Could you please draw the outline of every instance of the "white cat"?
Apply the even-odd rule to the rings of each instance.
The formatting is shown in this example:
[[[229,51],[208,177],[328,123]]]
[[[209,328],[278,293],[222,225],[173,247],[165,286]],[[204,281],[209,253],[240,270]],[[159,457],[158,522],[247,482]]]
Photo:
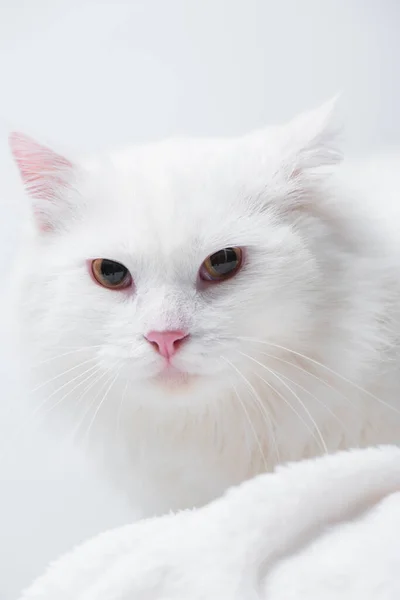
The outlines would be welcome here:
[[[21,342],[31,371],[30,386],[38,386],[40,413],[71,415],[67,430],[83,438],[145,516],[202,504],[221,494],[226,488],[274,466],[277,462],[298,459],[342,448],[400,441],[400,314],[400,169],[373,163],[358,168],[341,165],[332,102],[283,125],[235,139],[211,140],[174,140],[133,148],[89,160],[72,162],[22,135],[13,133],[9,143],[32,202],[34,218],[24,241],[16,280],[15,303]]]

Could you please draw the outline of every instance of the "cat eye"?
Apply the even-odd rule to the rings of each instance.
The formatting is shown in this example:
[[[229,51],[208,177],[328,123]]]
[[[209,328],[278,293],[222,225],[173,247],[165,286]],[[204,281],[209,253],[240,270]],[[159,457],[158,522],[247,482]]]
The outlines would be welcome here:
[[[104,287],[116,290],[128,288],[132,283],[132,278],[128,269],[120,263],[109,259],[96,259],[92,261],[91,268],[94,279],[101,285]]]
[[[199,271],[199,275],[202,280],[212,282],[216,282],[225,280],[235,275],[239,270],[242,264],[243,251],[238,247],[228,247],[217,252],[209,256],[202,264]]]

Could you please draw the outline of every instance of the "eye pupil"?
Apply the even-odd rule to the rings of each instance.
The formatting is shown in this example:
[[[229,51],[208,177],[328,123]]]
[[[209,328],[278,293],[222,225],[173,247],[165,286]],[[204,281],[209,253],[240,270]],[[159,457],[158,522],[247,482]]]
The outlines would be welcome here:
[[[207,281],[220,281],[226,279],[235,275],[240,268],[242,263],[242,251],[240,248],[228,247],[217,252],[211,255],[205,260],[200,269],[200,278]]]
[[[104,287],[115,289],[128,288],[132,281],[130,274],[127,268],[119,262],[108,259],[97,259],[92,262],[92,273],[97,282]]]
[[[232,271],[236,266],[238,262],[238,258],[236,252],[233,248],[228,248],[220,251],[210,256],[210,263],[214,271],[219,275],[223,276]]]
[[[101,265],[101,272],[103,279],[112,285],[117,285],[121,283],[125,277],[127,273],[127,269],[122,265],[120,263],[105,259],[103,259]]]

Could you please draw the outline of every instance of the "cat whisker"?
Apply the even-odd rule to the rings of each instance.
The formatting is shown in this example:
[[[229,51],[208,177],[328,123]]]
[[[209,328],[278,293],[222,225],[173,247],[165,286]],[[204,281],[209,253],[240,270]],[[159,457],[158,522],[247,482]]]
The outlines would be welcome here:
[[[279,396],[291,409],[298,417],[320,446],[325,453],[329,452],[321,432],[317,424],[309,411],[302,401],[289,385],[280,378],[275,372],[264,365],[260,362],[245,353],[238,351],[238,353],[259,365],[276,378],[282,385],[288,389],[293,396],[297,399],[309,418],[315,428],[315,431],[310,427],[291,403],[268,381],[261,377],[258,372],[254,372],[256,376],[260,378],[263,382],[271,388],[275,394]]]
[[[93,357],[88,359],[69,368],[47,380],[43,382],[34,388],[30,390],[31,395],[54,381],[83,366],[98,359],[97,357]],[[71,381],[69,380],[66,385]]]
[[[371,392],[337,372],[333,369],[314,359],[297,351],[292,350],[281,345],[249,337],[238,336],[237,339],[244,341],[258,343],[268,345],[277,349],[288,352],[324,369],[328,372],[337,377],[347,384],[352,386],[359,391],[399,415],[400,415],[400,411],[393,406],[378,397]]]
[[[89,440],[90,434],[90,432],[94,424],[96,417],[98,414],[102,406],[106,400],[110,391],[117,380],[121,369],[123,367],[120,367],[105,392],[102,398],[98,404],[97,407],[89,424],[85,435],[86,440]]]
[[[107,374],[107,370],[104,370],[103,369],[103,365],[100,365],[97,369],[88,376],[82,383],[89,381],[89,382],[83,390],[75,404],[75,408],[78,406],[89,391]],[[65,442],[71,442],[71,437],[67,435],[65,438]],[[97,375],[103,370],[103,373],[99,376]],[[49,412],[55,407],[51,407],[48,412]],[[76,389],[80,386],[79,385],[74,388]]]
[[[90,411],[93,405],[95,404],[98,397],[102,392],[110,381],[111,381],[114,376],[114,372],[110,374],[106,369],[101,376],[98,378],[92,387],[97,384],[107,375],[109,375],[105,380],[98,391],[91,400],[83,411],[82,416],[75,427],[71,433],[71,438],[74,439],[84,422],[86,417]],[[81,403],[82,396],[78,401],[77,405]]]
[[[36,415],[41,412],[48,402],[61,391],[67,387],[71,384],[85,376],[87,373],[91,373],[97,370],[97,365],[93,365],[84,371],[73,378],[69,380],[50,393],[34,410],[30,416],[34,419]],[[79,381],[77,385],[72,388],[72,389],[67,391],[62,398],[56,401],[55,406],[59,404],[67,397],[78,387],[88,379],[88,377],[82,381]]]
[[[348,398],[342,391],[337,389],[331,384],[311,371],[304,368],[299,365],[295,362],[287,360],[275,355],[265,352],[260,352],[261,355],[266,356],[274,360],[278,361],[296,369],[311,377],[333,391],[336,394],[340,396],[348,403],[356,409],[360,410],[359,406]]]
[[[268,429],[269,434],[271,434],[272,441],[278,462],[280,462],[279,450],[276,441],[275,433],[274,432],[270,415],[256,391],[250,382],[236,366],[224,356],[219,357],[230,366],[239,376],[245,384],[250,391],[255,402],[264,419]],[[266,459],[257,435],[254,429],[254,433],[258,442],[261,455],[263,459],[266,470],[268,469],[268,467]]]
[[[83,384],[97,375],[102,369],[102,365],[96,365],[88,369],[81,375],[83,375],[89,372],[91,373],[81,381],[80,381],[70,390],[66,393],[58,400],[46,411],[45,410],[44,416],[50,412],[60,404],[71,394]],[[71,383],[79,378],[77,377],[72,380],[68,383]],[[58,393],[63,386],[57,390]],[[50,395],[46,400],[46,403],[50,397]]]
[[[33,369],[38,368],[43,365],[67,356],[80,352],[101,348],[103,345],[99,344],[99,345],[84,346],[75,348],[71,350],[48,358],[40,361],[31,365],[30,368]]]
[[[254,374],[270,388],[274,394],[283,400],[283,401],[292,411],[299,419],[301,423],[305,426],[307,430],[312,436],[320,447],[323,452],[327,453],[326,445],[324,442],[322,443],[319,437],[309,424],[304,419],[298,411],[280,391],[273,385],[267,380],[262,377],[259,373],[255,371]],[[287,386],[292,393],[291,387]]]
[[[261,456],[265,471],[269,470],[268,469],[268,464],[258,435],[252,420],[248,411],[245,404],[241,398],[235,386],[231,383],[232,388],[244,413],[251,430],[254,437],[255,442]]]
[[[286,364],[299,370],[308,376],[310,376],[340,395],[347,401],[359,410],[359,408],[346,397],[340,390],[336,390],[332,385],[314,373],[302,367],[295,362],[286,360],[278,356],[265,352],[260,353],[272,359]],[[274,369],[274,370],[279,376],[296,386],[301,390],[312,398],[326,410],[341,426],[346,433],[351,433],[349,428],[346,425],[334,412],[330,407],[319,398],[308,390],[298,382],[279,372]]]
[[[279,375],[273,370],[269,368],[265,365],[259,361],[247,354],[240,351],[239,353],[244,356],[251,360],[263,368],[283,384],[296,399],[306,413],[315,428],[325,453],[328,453],[328,449],[318,425],[303,401],[301,399],[285,381],[281,379]]]
[[[93,375],[97,375],[102,371],[98,377],[93,381],[88,386],[79,397],[76,402],[75,405],[75,409],[77,409],[82,402],[83,399],[90,390],[91,389],[101,381],[105,376],[109,374],[109,372],[107,369],[103,369],[103,365],[101,365],[96,371]]]
[[[334,412],[330,407],[319,398],[308,390],[303,386],[297,382],[293,380],[287,376],[277,371],[276,372],[279,376],[291,383],[310,396],[314,400],[319,404],[338,422],[345,431],[349,434],[351,433],[349,429],[345,424]]]
[[[95,375],[101,367],[99,367],[95,373],[91,372],[87,377],[78,383],[51,406],[48,410],[43,413],[43,409],[50,399],[58,392],[68,384],[72,383],[94,369],[96,367],[91,367],[85,371],[56,390],[49,396],[42,401],[40,405],[33,410],[30,414],[19,426],[12,434],[14,439],[33,427],[37,425],[38,421],[38,417],[44,417],[67,398],[71,394],[89,379]],[[12,442],[12,440],[8,439],[8,444]]]
[[[89,383],[80,395],[75,404],[75,409],[77,409],[82,402],[84,398],[90,390],[94,388],[109,372],[105,369],[101,374]],[[71,441],[74,437],[76,432],[79,428],[79,423],[72,431],[70,435],[66,438]],[[92,399],[86,411],[84,411],[83,419],[95,400]],[[92,376],[97,376],[103,367],[101,365]]]

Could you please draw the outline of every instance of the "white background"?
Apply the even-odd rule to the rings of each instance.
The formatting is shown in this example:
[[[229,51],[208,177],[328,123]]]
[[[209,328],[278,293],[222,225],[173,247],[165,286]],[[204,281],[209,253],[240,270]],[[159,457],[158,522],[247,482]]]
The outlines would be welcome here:
[[[93,1],[89,0],[0,0],[0,185],[1,201],[0,238],[3,283],[11,267],[9,259],[13,251],[17,178],[8,157],[7,131],[13,127],[73,149],[92,150],[108,144],[164,137],[173,133],[208,134],[234,134],[292,117],[296,112],[315,106],[342,90],[348,148],[362,151],[400,142],[400,41],[400,6],[397,0],[182,0]],[[16,403],[6,345],[2,342],[0,363],[2,381],[0,403],[0,600],[11,599],[58,554],[86,536],[129,519],[132,515],[122,499],[93,478],[81,456],[61,449],[56,440],[47,438],[44,429],[30,428],[18,432]],[[8,319],[3,310],[2,323]]]

